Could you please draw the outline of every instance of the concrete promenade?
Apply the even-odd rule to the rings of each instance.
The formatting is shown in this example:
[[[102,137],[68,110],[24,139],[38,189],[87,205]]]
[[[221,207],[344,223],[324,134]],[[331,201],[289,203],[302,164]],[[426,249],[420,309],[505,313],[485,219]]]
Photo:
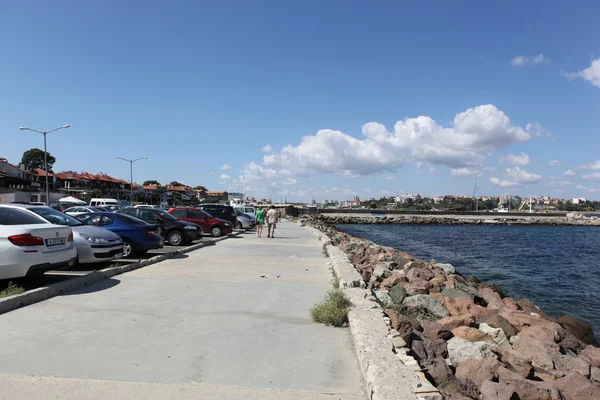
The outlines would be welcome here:
[[[0,399],[228,399],[361,400],[366,398],[349,331],[315,324],[310,321],[308,309],[326,294],[331,278],[320,244],[312,233],[295,223],[279,223],[275,238],[257,238],[249,232],[205,248],[80,289],[0,316]]]

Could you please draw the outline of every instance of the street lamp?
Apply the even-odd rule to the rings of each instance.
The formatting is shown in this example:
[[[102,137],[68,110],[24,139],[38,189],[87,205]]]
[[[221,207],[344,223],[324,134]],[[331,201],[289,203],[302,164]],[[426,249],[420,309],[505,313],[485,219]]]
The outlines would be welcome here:
[[[134,162],[144,159],[146,159],[149,157],[142,157],[135,159],[131,160],[120,157],[115,157],[115,159],[119,159],[130,163],[130,202],[133,203],[133,171],[132,167]]]
[[[41,131],[25,127],[19,127],[20,130],[27,130],[43,134],[44,138],[44,155],[45,177],[46,205],[50,205],[49,193],[48,172],[47,155],[46,134],[62,129],[70,128],[70,125],[64,125],[49,131]]]

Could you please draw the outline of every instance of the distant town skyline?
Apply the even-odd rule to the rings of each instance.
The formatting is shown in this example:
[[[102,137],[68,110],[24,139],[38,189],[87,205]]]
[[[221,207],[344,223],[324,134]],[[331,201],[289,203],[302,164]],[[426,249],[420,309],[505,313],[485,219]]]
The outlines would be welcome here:
[[[0,105],[1,156],[17,165],[26,149],[43,148],[43,136],[30,131],[18,131],[20,126],[46,131],[69,123],[70,129],[48,134],[48,151],[56,158],[55,171],[90,171],[129,180],[129,166],[113,157],[149,157],[134,165],[134,181],[182,182],[192,187],[202,185],[212,190],[245,191],[248,196],[308,202],[312,199],[392,196],[413,191],[429,197],[446,194],[472,196],[478,175],[478,194],[600,199],[600,134],[600,57],[598,45],[600,3],[583,0],[575,7],[559,2],[534,1],[506,4],[402,2],[349,4],[341,0],[293,2],[255,1],[167,3],[108,0],[104,2],[6,3],[0,16],[0,34],[6,38],[0,72],[5,79]]]

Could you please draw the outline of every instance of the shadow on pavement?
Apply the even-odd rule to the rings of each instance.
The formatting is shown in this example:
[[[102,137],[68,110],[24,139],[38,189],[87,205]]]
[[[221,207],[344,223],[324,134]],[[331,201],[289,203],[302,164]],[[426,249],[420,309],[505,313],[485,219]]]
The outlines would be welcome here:
[[[63,296],[67,296],[84,294],[97,292],[109,289],[119,284],[120,284],[120,280],[109,278],[111,279],[105,279],[100,281],[72,291],[63,294]]]
[[[172,259],[184,259],[189,257],[189,255],[185,254],[174,254],[169,258]]]

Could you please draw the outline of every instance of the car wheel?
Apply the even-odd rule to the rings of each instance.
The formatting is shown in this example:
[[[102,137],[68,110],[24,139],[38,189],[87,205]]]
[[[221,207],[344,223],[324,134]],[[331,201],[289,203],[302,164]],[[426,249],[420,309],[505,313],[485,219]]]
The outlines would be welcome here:
[[[135,254],[135,247],[132,241],[131,241],[127,239],[123,241],[123,257],[125,258]]]
[[[170,232],[167,237],[167,241],[172,245],[174,246],[178,246],[182,244],[184,239],[183,238],[183,234],[179,231],[175,230],[171,232]]]
[[[243,229],[243,226],[241,222],[238,222],[237,225],[237,229]]]
[[[222,236],[223,232],[221,227],[219,226],[215,226],[211,228],[211,235],[214,237],[218,237]]]

